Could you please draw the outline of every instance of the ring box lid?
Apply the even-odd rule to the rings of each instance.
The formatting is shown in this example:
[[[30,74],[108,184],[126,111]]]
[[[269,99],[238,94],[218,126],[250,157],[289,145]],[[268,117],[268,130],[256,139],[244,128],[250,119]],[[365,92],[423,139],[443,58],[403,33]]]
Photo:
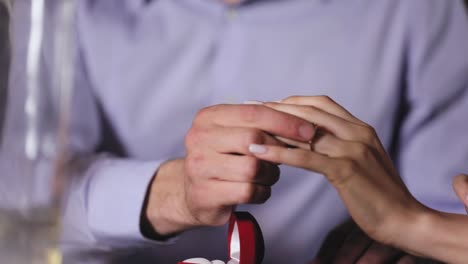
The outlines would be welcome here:
[[[228,239],[228,251],[230,259],[227,263],[230,264],[259,264],[262,262],[264,255],[264,242],[262,232],[255,218],[249,212],[233,212],[229,220]],[[190,262],[180,262],[177,264],[194,264]]]
[[[255,218],[249,212],[234,212],[231,216],[229,223],[228,240],[229,247],[228,252],[232,262],[236,262],[240,264],[258,264],[262,262],[264,255],[264,242],[261,230]]]

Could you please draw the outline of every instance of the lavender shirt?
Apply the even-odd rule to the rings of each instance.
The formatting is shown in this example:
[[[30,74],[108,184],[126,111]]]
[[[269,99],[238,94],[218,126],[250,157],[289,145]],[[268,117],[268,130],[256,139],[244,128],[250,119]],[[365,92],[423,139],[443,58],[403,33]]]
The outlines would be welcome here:
[[[383,143],[392,155],[411,192],[422,202],[431,207],[449,211],[462,211],[451,187],[452,176],[468,169],[468,20],[461,1],[407,0],[277,0],[249,1],[238,7],[229,8],[214,0],[81,0],[78,12],[78,69],[73,130],[73,147],[89,158],[77,173],[67,204],[64,239],[69,245],[82,244],[102,248],[128,248],[141,247],[136,255],[128,259],[131,263],[172,263],[189,257],[226,258],[226,228],[205,228],[186,232],[170,243],[145,240],[139,230],[139,220],[143,199],[150,180],[162,162],[184,155],[183,139],[196,112],[202,107],[222,103],[241,103],[246,100],[276,100],[291,95],[329,95],[357,116],[375,127]],[[273,195],[266,204],[240,207],[253,213],[262,227],[266,243],[266,263],[303,263],[313,258],[328,231],[348,216],[336,193],[322,176],[283,166],[281,179],[273,189]]]

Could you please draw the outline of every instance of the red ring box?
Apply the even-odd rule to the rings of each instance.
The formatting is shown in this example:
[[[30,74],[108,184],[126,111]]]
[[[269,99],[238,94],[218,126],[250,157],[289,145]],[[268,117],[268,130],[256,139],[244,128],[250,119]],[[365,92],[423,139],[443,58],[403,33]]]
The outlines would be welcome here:
[[[259,264],[262,262],[264,255],[264,242],[262,233],[260,227],[254,217],[249,212],[234,212],[229,220],[228,241],[229,246],[228,251],[231,261],[240,264]],[[193,264],[195,263],[183,262],[178,262],[178,264]]]

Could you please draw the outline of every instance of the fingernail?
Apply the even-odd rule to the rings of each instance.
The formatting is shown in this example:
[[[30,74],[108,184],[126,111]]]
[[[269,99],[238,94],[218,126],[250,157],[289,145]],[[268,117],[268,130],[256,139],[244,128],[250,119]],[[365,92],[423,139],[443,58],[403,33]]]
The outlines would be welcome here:
[[[263,145],[254,144],[250,144],[249,146],[249,150],[251,153],[258,154],[265,154],[267,152],[267,148]]]
[[[300,136],[307,140],[310,140],[313,136],[315,132],[315,131],[312,125],[303,125],[299,127],[299,132]]]
[[[465,197],[465,205],[468,205],[468,193]]]
[[[259,105],[265,104],[263,102],[254,100],[247,100],[249,101],[245,101],[244,104],[248,104]]]

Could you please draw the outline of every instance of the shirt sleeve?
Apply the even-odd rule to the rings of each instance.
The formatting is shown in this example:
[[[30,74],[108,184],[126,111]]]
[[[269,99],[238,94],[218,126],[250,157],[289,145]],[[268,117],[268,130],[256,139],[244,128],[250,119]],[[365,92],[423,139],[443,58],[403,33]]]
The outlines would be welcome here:
[[[468,59],[466,52],[468,45],[468,20],[462,1],[410,1],[410,20],[407,85],[405,93],[405,105],[406,113],[401,124],[397,161],[400,171],[410,190],[420,201],[430,207],[445,211],[458,212],[464,212],[462,204],[456,197],[451,186],[452,178],[462,172],[468,172]]]
[[[168,241],[163,242],[151,241],[143,237],[140,230],[140,217],[147,188],[162,161],[140,161],[113,157],[101,154],[79,162],[75,166],[80,167],[73,176],[64,214],[64,243],[83,244],[87,246],[106,248],[128,248],[169,243]]]
[[[75,89],[73,94],[72,113],[70,132],[70,150],[76,158],[70,164],[70,182],[64,204],[62,240],[65,248],[86,247],[105,249],[118,248],[131,248],[172,243],[175,238],[162,241],[147,240],[142,234],[140,228],[140,220],[142,208],[147,190],[160,165],[166,160],[139,160],[126,157],[117,157],[118,153],[97,151],[104,140],[107,128],[103,125],[101,113],[97,101],[93,93],[84,62],[77,51],[76,63]]]

